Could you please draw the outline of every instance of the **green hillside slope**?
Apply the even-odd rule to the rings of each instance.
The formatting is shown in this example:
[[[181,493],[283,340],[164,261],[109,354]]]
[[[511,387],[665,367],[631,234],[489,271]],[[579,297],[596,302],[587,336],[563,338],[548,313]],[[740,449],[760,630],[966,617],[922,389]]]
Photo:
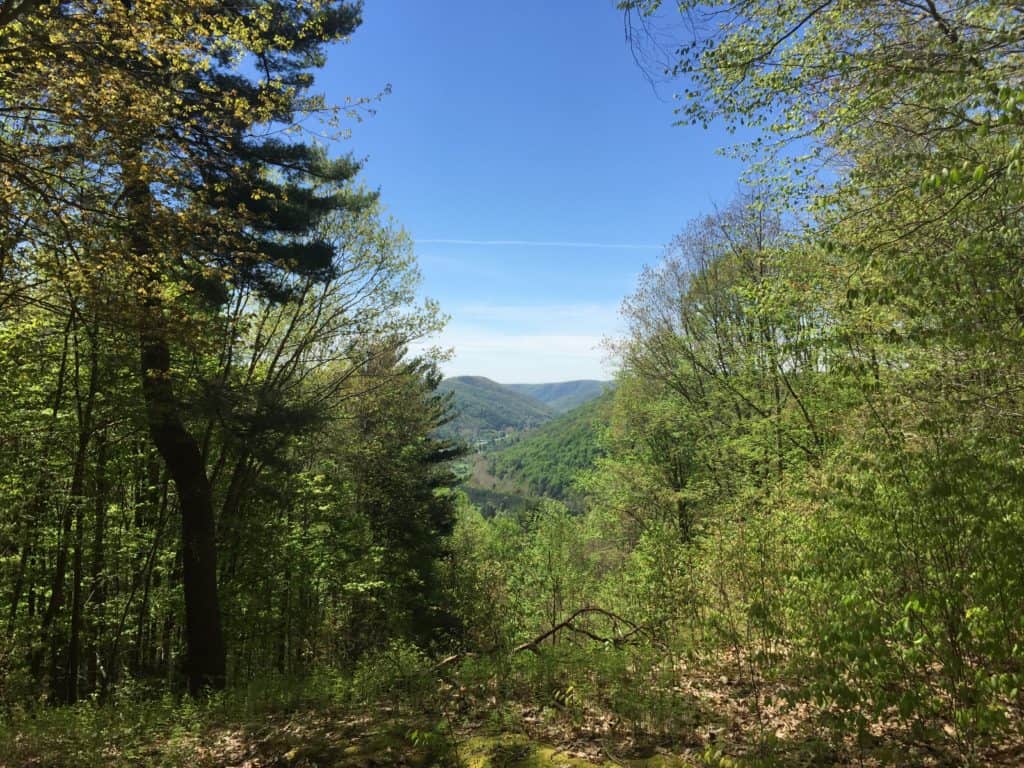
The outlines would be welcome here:
[[[549,406],[527,395],[515,391],[484,377],[462,376],[444,380],[438,390],[453,393],[455,418],[441,430],[445,436],[462,438],[471,441],[491,439],[508,429],[526,429],[538,426],[552,419],[556,413]]]
[[[601,453],[599,442],[600,433],[609,422],[613,394],[610,391],[524,435],[513,444],[489,454],[489,469],[496,477],[520,480],[535,494],[569,501],[573,496],[572,485],[580,471],[590,468]]]

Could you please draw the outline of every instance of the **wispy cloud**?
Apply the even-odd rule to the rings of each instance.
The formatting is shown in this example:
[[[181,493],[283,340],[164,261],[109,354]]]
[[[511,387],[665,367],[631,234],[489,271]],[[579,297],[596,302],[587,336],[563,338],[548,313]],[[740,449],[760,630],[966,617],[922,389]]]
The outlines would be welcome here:
[[[653,244],[615,243],[578,242],[572,241],[543,241],[521,240],[481,240],[459,239],[426,239],[420,238],[415,241],[420,244],[438,244],[480,246],[509,246],[532,247],[609,249],[614,250],[661,250],[664,246]]]
[[[452,308],[452,322],[432,343],[453,350],[455,356],[443,366],[447,375],[475,374],[506,382],[536,382],[591,378],[610,378],[614,366],[609,360],[604,340],[617,334],[615,305],[582,303],[577,304],[488,305],[468,304]]]

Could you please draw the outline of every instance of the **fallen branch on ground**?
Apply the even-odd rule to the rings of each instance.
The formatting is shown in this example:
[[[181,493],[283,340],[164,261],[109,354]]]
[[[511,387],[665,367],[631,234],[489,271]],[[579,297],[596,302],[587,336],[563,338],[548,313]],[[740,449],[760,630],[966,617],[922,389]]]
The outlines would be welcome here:
[[[561,631],[569,631],[583,636],[598,643],[609,644],[618,647],[633,641],[637,635],[648,634],[648,628],[633,622],[603,608],[591,606],[578,609],[563,621],[529,641],[512,648],[512,655],[527,650],[537,653],[541,644]],[[586,628],[575,625],[577,620],[586,615],[600,615],[610,620],[615,624],[620,624],[630,628],[627,632],[609,637],[602,636]],[[469,652],[452,654],[434,663],[434,670],[440,670],[479,654]]]
[[[578,609],[567,618],[533,639],[514,648],[512,653],[518,653],[524,651],[530,651],[537,653],[541,644],[561,631],[566,630],[585,636],[594,641],[606,644],[611,644],[617,647],[627,642],[633,637],[646,631],[645,627],[637,625],[626,619],[602,608],[590,606]],[[624,634],[611,637],[603,637],[585,628],[577,626],[574,622],[585,615],[599,615],[627,626],[631,629]]]

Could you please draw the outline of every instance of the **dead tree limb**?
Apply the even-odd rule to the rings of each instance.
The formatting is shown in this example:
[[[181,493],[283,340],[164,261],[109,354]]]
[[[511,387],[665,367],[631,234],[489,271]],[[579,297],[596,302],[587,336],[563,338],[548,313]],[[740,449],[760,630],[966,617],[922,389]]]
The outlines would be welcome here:
[[[531,640],[512,648],[511,654],[527,651],[539,653],[540,645],[546,640],[563,631],[574,632],[600,644],[609,644],[619,647],[630,642],[638,635],[650,635],[648,627],[639,625],[612,612],[596,606],[588,606],[576,610],[567,618]],[[577,620],[588,615],[602,616],[616,625],[622,624],[630,629],[624,633],[606,637],[576,624]],[[463,660],[478,655],[471,652],[453,654],[442,659],[434,664],[433,669],[438,670],[457,664]]]
[[[635,635],[645,632],[646,628],[638,625],[620,616],[599,607],[589,606],[577,610],[564,620],[531,640],[514,648],[513,653],[528,651],[537,653],[541,644],[561,631],[566,630],[585,636],[597,642],[619,646],[623,644]],[[614,622],[623,624],[629,627],[630,631],[624,634],[606,638],[574,624],[578,619],[586,615],[599,615],[609,619]]]

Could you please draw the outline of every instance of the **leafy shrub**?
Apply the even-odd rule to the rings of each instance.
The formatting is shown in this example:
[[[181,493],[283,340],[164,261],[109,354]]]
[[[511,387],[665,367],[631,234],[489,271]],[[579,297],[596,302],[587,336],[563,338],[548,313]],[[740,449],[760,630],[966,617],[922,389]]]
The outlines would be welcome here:
[[[431,662],[417,646],[404,640],[394,640],[384,649],[366,654],[359,660],[353,673],[351,690],[353,699],[356,703],[368,706],[382,704],[397,707],[407,705],[414,710],[422,710],[437,702],[438,687]]]

